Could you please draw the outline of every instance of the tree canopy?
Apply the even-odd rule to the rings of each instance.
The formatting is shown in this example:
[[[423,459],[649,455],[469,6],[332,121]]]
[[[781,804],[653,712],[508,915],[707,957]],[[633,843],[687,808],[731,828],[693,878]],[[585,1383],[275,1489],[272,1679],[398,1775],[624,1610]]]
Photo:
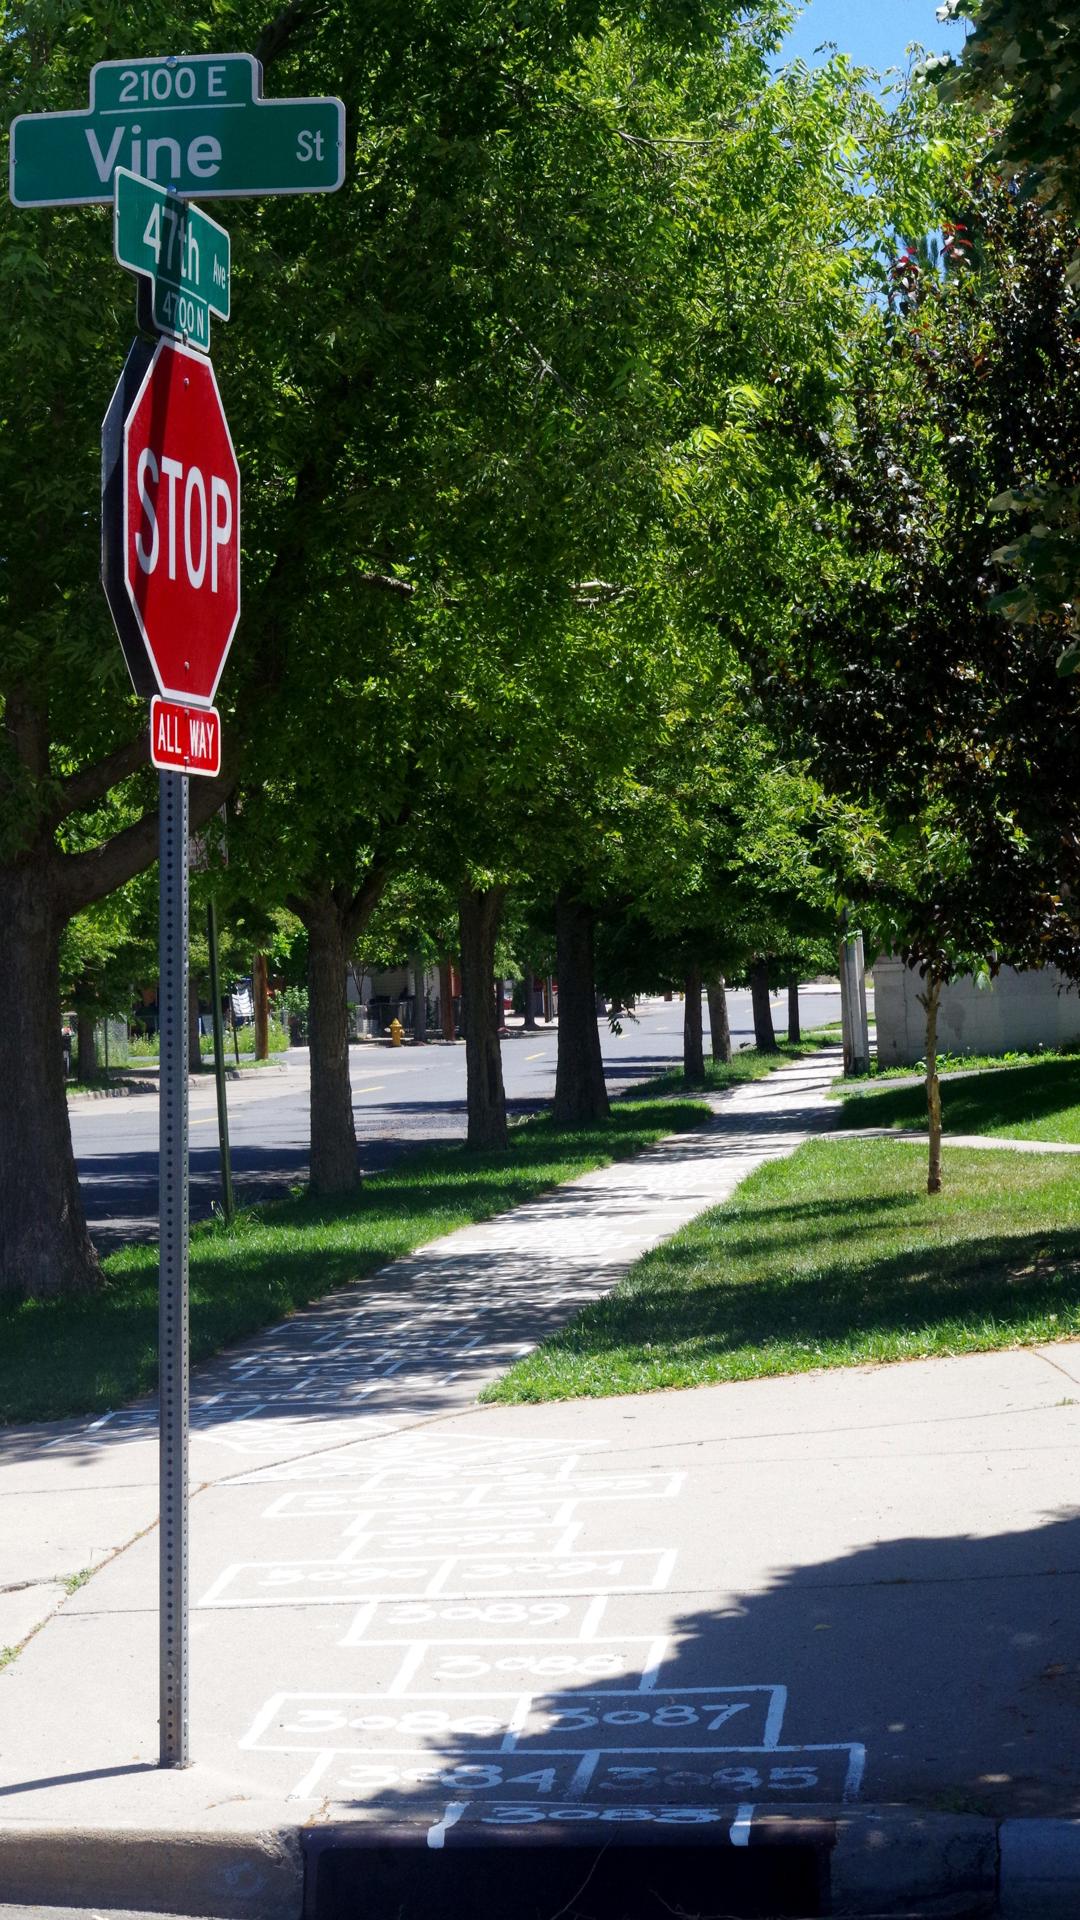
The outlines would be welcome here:
[[[789,11],[782,0],[562,5],[356,8],[298,0],[270,17],[250,0],[147,5],[122,17],[104,0],[59,17],[50,0],[0,0],[0,76],[21,111],[82,106],[94,62],[166,48],[253,50],[266,66],[266,92],[342,95],[348,159],[343,191],[323,199],[230,202],[235,317],[215,334],[215,359],[244,474],[244,617],[221,692],[237,894],[304,919],[313,992],[313,1167],[331,1188],[355,1176],[345,1048],[344,959],[390,878],[413,862],[450,894],[507,887],[581,902],[605,894],[621,824],[699,730],[708,765],[735,646],[787,629],[808,550],[815,436],[828,431],[855,350],[888,286],[883,236],[929,225],[943,134],[916,96],[889,105],[848,61],[775,70]],[[28,1291],[94,1282],[66,1133],[58,1048],[59,943],[70,920],[153,863],[157,829],[142,707],[130,692],[98,583],[98,428],[131,331],[131,286],[111,261],[108,209],[16,210],[0,213],[0,284],[11,323],[0,346],[0,621],[0,896],[8,932],[6,991],[33,1012],[0,1040],[0,1071],[32,1090],[26,1152],[0,1168],[0,1272]],[[192,794],[197,819],[223,794],[208,782]],[[687,817],[711,833],[708,811],[687,800]]]

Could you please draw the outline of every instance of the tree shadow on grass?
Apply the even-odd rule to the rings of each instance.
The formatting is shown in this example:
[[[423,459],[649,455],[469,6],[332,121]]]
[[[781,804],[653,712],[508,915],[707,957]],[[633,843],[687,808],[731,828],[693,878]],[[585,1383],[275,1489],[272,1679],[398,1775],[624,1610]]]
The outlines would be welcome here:
[[[738,1356],[745,1352],[747,1371],[788,1372],[823,1364],[888,1358],[894,1345],[909,1353],[923,1336],[927,1352],[1050,1338],[1080,1329],[1080,1231],[983,1236],[868,1258],[854,1267],[850,1261],[818,1261],[805,1274],[784,1267],[781,1257],[762,1278],[734,1283],[723,1279],[725,1254],[734,1262],[760,1248],[725,1238],[722,1256],[704,1255],[701,1245],[675,1241],[643,1257],[631,1283],[589,1306],[549,1343],[554,1357],[563,1352],[579,1363],[606,1362],[617,1356],[645,1371],[645,1384],[673,1384],[680,1367],[699,1366],[708,1377],[739,1377]],[[802,1231],[791,1236],[792,1248],[806,1243]],[[824,1245],[840,1237],[833,1230],[819,1236]],[[784,1244],[769,1240],[770,1254],[784,1252]],[[626,1387],[643,1383],[619,1374]]]
[[[966,1074],[954,1080],[946,1074],[941,1083],[943,1123],[947,1133],[974,1133],[1036,1122],[1080,1105],[1080,1057],[1048,1061],[1025,1067],[1000,1068]],[[925,1126],[927,1104],[922,1086],[909,1086],[848,1096],[840,1104],[837,1123],[845,1127],[877,1126],[892,1127]]]
[[[371,1178],[356,1195],[337,1201],[301,1195],[241,1217],[231,1229],[218,1222],[198,1228],[191,1238],[191,1357],[197,1363],[338,1290],[346,1289],[453,1230],[532,1202],[598,1159],[631,1156],[659,1136],[695,1132],[708,1117],[706,1110],[676,1101],[620,1106],[602,1127],[561,1133],[546,1118],[513,1135],[506,1153],[478,1155],[453,1146],[411,1155],[391,1172]],[[155,1247],[129,1247],[110,1261],[105,1289],[82,1297],[0,1307],[0,1409],[6,1422],[39,1418],[43,1403],[59,1417],[74,1409],[92,1413],[115,1408],[156,1384],[158,1294]],[[528,1267],[500,1255],[489,1270],[492,1298],[507,1284],[522,1290],[543,1262]],[[329,1420],[352,1408],[329,1375],[311,1402],[312,1416]],[[380,1282],[397,1293],[400,1314],[414,1302],[417,1267],[406,1265]],[[520,1340],[545,1336],[559,1322],[557,1317],[533,1322]],[[295,1416],[296,1408],[285,1399],[262,1417]],[[425,1411],[445,1406],[445,1395],[427,1402],[422,1383],[418,1396]],[[95,1437],[102,1442],[120,1436],[121,1428],[105,1427]],[[435,1357],[432,1380],[447,1372],[446,1362]],[[360,1291],[352,1304],[362,1314],[366,1297]]]

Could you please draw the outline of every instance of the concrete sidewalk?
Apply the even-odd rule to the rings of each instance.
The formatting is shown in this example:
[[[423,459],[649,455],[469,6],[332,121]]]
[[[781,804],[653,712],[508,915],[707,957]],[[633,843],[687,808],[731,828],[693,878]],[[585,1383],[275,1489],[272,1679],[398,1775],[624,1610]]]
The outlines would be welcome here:
[[[189,1771],[157,1771],[156,1531],[156,1442],[148,1406],[104,1420],[6,1434],[0,1463],[1,1581],[76,1572],[122,1547],[59,1605],[0,1679],[0,1902],[91,1903],[206,1913],[299,1916],[304,1849],[392,1823],[437,1856],[502,1837],[716,1836],[732,1849],[763,1845],[794,1818],[829,1838],[834,1912],[934,1911],[915,1900],[992,1895],[1007,1848],[1047,1885],[1060,1870],[1062,1820],[1078,1816],[1080,1343],[594,1402],[478,1409],[477,1388],[760,1162],[830,1128],[831,1057],[787,1069],[723,1098],[715,1124],[421,1251],[199,1371],[193,1398],[192,1755]]]
[[[1080,1143],[979,1134],[943,1133],[942,1148],[955,1147],[989,1151],[997,1150],[1021,1153],[1070,1155],[1080,1153]],[[883,1128],[840,1128],[824,1137],[837,1141],[868,1139],[887,1139],[929,1146],[928,1132],[915,1129]]]
[[[810,1133],[828,1125],[827,1089],[837,1069],[838,1051],[832,1051],[710,1100],[717,1118],[704,1132],[671,1137],[635,1159],[592,1172],[506,1214],[447,1236],[371,1276],[354,1295],[337,1294],[196,1371],[192,1384],[192,1491],[226,1477],[245,1459],[286,1457],[471,1405],[479,1389],[586,1302],[606,1290],[647,1250],[708,1207],[722,1201],[756,1164],[793,1150]],[[157,1517],[156,1406],[149,1400],[100,1418],[0,1429],[0,1501],[9,1523],[0,1527],[0,1648],[15,1646],[66,1597],[67,1583],[104,1563]]]

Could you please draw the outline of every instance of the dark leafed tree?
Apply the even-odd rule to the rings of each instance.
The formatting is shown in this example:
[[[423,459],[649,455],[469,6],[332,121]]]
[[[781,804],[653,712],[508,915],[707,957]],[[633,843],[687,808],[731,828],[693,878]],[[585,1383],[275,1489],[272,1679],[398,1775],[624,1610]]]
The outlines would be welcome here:
[[[1076,134],[1080,111],[1080,7],[1075,0],[1056,0],[1052,6],[1032,5],[1029,0],[947,0],[947,13],[974,23],[960,57],[935,59],[928,65],[944,96],[971,103],[985,115],[984,144],[987,164],[1023,197],[1055,215],[1067,282],[1080,285],[1080,257],[1075,230],[1080,222],[1080,155]],[[1056,444],[1044,437],[1036,458],[1018,459],[994,503],[1011,514],[1013,525],[997,556],[1014,579],[1002,585],[995,604],[1008,619],[1033,626],[1049,612],[1067,637],[1058,665],[1063,674],[1080,671],[1080,632],[1075,611],[1080,598],[1080,475],[1075,434],[1064,420]],[[1056,229],[1043,225],[1044,241]]]
[[[1075,975],[1080,950],[1071,902],[1080,879],[1080,739],[1073,687],[1056,672],[1064,625],[1050,616],[1030,627],[1007,624],[998,611],[1000,520],[986,510],[1010,473],[1066,457],[1080,427],[1080,350],[1077,346],[1077,298],[1066,281],[1070,245],[1054,219],[1007,189],[988,184],[970,187],[955,214],[942,264],[907,253],[897,262],[891,308],[835,422],[840,431],[819,438],[819,501],[833,532],[786,658],[774,660],[767,692],[774,718],[810,757],[817,775],[851,804],[851,882],[881,943],[892,945],[919,971],[928,1023],[928,1111],[932,1137],[930,1187],[940,1188],[940,1116],[934,1068],[934,1033],[940,986],[959,972],[1057,961]]]
[[[635,759],[624,733],[664,590],[695,572],[675,533],[694,522],[699,494],[743,504],[727,529],[747,593],[767,544],[751,496],[776,367],[830,365],[858,302],[851,236],[865,202],[857,161],[841,179],[846,134],[881,112],[844,73],[773,79],[770,65],[786,12],[779,4],[655,5],[542,4],[528,13],[475,0],[421,15],[380,0],[362,11],[330,0],[118,8],[93,0],[58,21],[51,0],[12,0],[0,40],[0,92],[27,112],[83,107],[92,64],[162,46],[255,49],[273,90],[347,99],[346,186],[330,198],[232,203],[236,317],[215,339],[215,358],[240,457],[244,488],[245,610],[223,687],[228,775],[243,785],[235,837],[257,846],[260,814],[296,854],[266,904],[293,893],[338,946],[414,781],[447,798],[441,819],[456,860],[452,883],[494,862],[474,822],[502,836],[513,872],[548,822],[586,813],[600,773]],[[59,1074],[57,943],[68,918],[155,859],[154,791],[142,768],[144,715],[130,695],[98,585],[99,426],[131,334],[131,288],[112,263],[108,209],[30,212],[0,209],[0,295],[12,323],[0,352],[0,701],[0,904],[5,916],[4,984],[21,1017],[6,1026],[0,1069],[25,1104],[19,1129],[4,1127],[0,1183],[0,1285],[30,1294],[92,1284],[96,1273],[79,1208]],[[337,1117],[324,1133],[331,1186],[349,1161],[337,1006],[312,1057]],[[582,865],[576,838],[550,885]],[[198,814],[221,798],[206,786],[193,796]],[[823,252],[842,264],[823,279]]]
[[[28,213],[3,203],[0,290],[12,324],[0,349],[0,518],[0,908],[4,923],[0,978],[11,1015],[0,1026],[0,1069],[13,1100],[0,1130],[0,1290],[33,1298],[94,1286],[99,1274],[81,1206],[70,1140],[60,1054],[60,945],[68,922],[152,864],[157,854],[156,784],[147,771],[146,709],[133,698],[99,585],[100,425],[132,333],[132,289],[112,263],[107,209]],[[48,5],[9,7],[0,41],[0,87],[27,112],[85,105],[90,67],[99,59],[145,51],[145,42],[200,44],[194,10],[151,7],[123,21],[111,9],[88,7],[58,30]],[[200,782],[192,796],[192,824],[197,828],[220,806],[227,783]],[[238,754],[235,737],[227,751],[235,778]]]

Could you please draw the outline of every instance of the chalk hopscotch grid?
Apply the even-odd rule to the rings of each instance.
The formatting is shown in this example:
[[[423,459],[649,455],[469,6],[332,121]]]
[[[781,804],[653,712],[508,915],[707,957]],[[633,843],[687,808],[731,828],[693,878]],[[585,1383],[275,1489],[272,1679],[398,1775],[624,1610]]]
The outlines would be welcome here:
[[[265,1738],[273,1723],[291,1711],[322,1721],[346,1718],[344,1707],[370,1709],[360,1715],[359,1731],[373,1730],[374,1721],[399,1719],[405,1732],[422,1730],[408,1728],[407,1721],[436,1718],[447,1721],[446,1728],[430,1729],[432,1737],[472,1731],[462,1721],[473,1717],[485,1727],[492,1721],[491,1739],[505,1721],[505,1730],[494,1747],[474,1749],[478,1757],[517,1753],[520,1738],[529,1740],[529,1753],[578,1754],[593,1747],[587,1739],[573,1746],[559,1746],[560,1728],[547,1733],[529,1726],[535,1716],[571,1714],[598,1723],[601,1714],[614,1724],[642,1718],[664,1726],[661,1716],[673,1708],[697,1718],[698,1710],[714,1716],[712,1724],[723,1724],[753,1703],[763,1706],[762,1741],[733,1747],[718,1744],[683,1746],[673,1741],[657,1746],[604,1747],[606,1753],[665,1754],[778,1751],[787,1695],[786,1687],[761,1683],[728,1687],[656,1688],[657,1666],[651,1663],[635,1688],[615,1687],[566,1691],[536,1689],[487,1691],[407,1691],[410,1676],[402,1674],[387,1692],[336,1691],[277,1692],[266,1702],[239,1746],[244,1749],[286,1752],[318,1750],[355,1757],[375,1751],[379,1756],[416,1753],[415,1743],[368,1748],[317,1737],[326,1727],[283,1727],[282,1732],[302,1736],[291,1740]],[[503,1715],[482,1711],[509,1704]],[[390,1703],[405,1710],[397,1715],[385,1711]],[[670,1727],[673,1733],[691,1723],[681,1720]],[[465,1710],[454,1727],[454,1708]],[[583,1708],[583,1702],[595,1702],[597,1710]],[[442,1760],[441,1751],[428,1756]]]
[[[199,1610],[346,1604],[357,1597],[356,1585],[365,1580],[388,1579],[391,1586],[378,1597],[383,1600],[441,1598],[473,1599],[475,1581],[503,1582],[484,1586],[483,1596],[517,1598],[548,1595],[560,1573],[580,1584],[559,1586],[558,1593],[568,1597],[591,1597],[598,1593],[647,1593],[663,1590],[669,1583],[676,1556],[675,1549],[642,1548],[548,1557],[503,1555],[495,1562],[467,1555],[400,1557],[384,1554],[374,1566],[357,1557],[356,1543],[351,1543],[340,1558],[265,1562],[236,1562],[226,1568],[198,1603]],[[306,1580],[339,1586],[336,1592],[226,1593],[246,1573],[263,1574],[268,1585],[276,1582],[294,1589]],[[616,1573],[627,1563],[645,1563],[642,1578],[616,1579]],[[350,1589],[346,1577],[351,1574],[356,1584]],[[459,1573],[461,1585],[453,1585],[455,1573]]]
[[[395,1601],[369,1597],[356,1611],[339,1647],[416,1644],[414,1634],[393,1636],[387,1630],[397,1624],[411,1629],[441,1621],[460,1630],[441,1638],[425,1633],[424,1645],[455,1646],[495,1646],[522,1639],[518,1629],[530,1625],[557,1628],[557,1632],[529,1636],[538,1649],[566,1641],[568,1622],[578,1613],[581,1621],[574,1642],[591,1644],[598,1634],[608,1601],[605,1595],[593,1595],[581,1606],[582,1596],[571,1596],[574,1606],[564,1597],[559,1599],[498,1601],[484,1595],[456,1601],[444,1599],[433,1602],[414,1599]],[[380,1614],[386,1637],[379,1638],[368,1633],[368,1629]],[[485,1629],[474,1637],[459,1632],[467,1621]],[[513,1627],[514,1633],[499,1636],[499,1627]]]
[[[352,1518],[366,1512],[389,1511],[425,1524],[432,1514],[478,1514],[484,1518],[537,1522],[541,1513],[556,1509],[550,1525],[569,1520],[578,1506],[676,1498],[687,1476],[682,1473],[657,1475],[652,1485],[646,1476],[610,1476],[610,1492],[596,1476],[575,1476],[554,1499],[536,1500],[532,1507],[522,1507],[522,1498],[534,1498],[529,1489],[494,1481],[480,1481],[463,1488],[418,1489],[403,1497],[376,1476],[370,1483],[344,1489],[284,1493],[262,1512],[263,1519]],[[250,1475],[229,1482],[232,1487],[261,1483]]]
[[[740,1803],[740,1816],[748,1827],[764,1786],[773,1805],[805,1805],[806,1796],[847,1804],[858,1798],[865,1766],[865,1747],[860,1743],[833,1742],[769,1747],[708,1747],[531,1749],[519,1756],[528,1770],[517,1775],[506,1772],[514,1758],[500,1747],[434,1752],[430,1749],[366,1751],[343,1755],[333,1748],[314,1751],[310,1767],[287,1797],[297,1800],[325,1796],[326,1776],[338,1761],[341,1766],[331,1797],[434,1785],[452,1793],[489,1793],[490,1800],[476,1804],[496,1805],[495,1796],[506,1792],[518,1801],[527,1784],[539,1795],[551,1794],[550,1804],[537,1800],[547,1814],[596,1790],[625,1794],[634,1806],[686,1805],[684,1787],[712,1789],[715,1805],[734,1800],[740,1790],[755,1792],[755,1802]],[[835,1793],[820,1785],[820,1762],[834,1755],[842,1762]],[[654,1796],[668,1784],[679,1797],[667,1802]],[[559,1762],[571,1770],[557,1794]]]
[[[671,1499],[681,1493],[686,1475],[589,1473],[603,1441],[570,1451],[564,1443],[476,1443],[471,1436],[391,1435],[364,1448],[363,1461],[329,1456],[335,1493],[283,1493],[267,1511],[266,1518],[339,1520],[344,1548],[336,1559],[238,1563],[222,1571],[201,1606],[341,1604],[338,1594],[238,1594],[245,1575],[276,1573],[287,1584],[341,1581],[347,1568],[388,1584],[360,1604],[339,1646],[395,1650],[402,1656],[389,1688],[377,1694],[343,1691],[276,1694],[264,1704],[241,1743],[246,1750],[310,1753],[312,1763],[289,1797],[312,1798],[336,1765],[338,1794],[435,1784],[455,1794],[428,1832],[428,1845],[441,1847],[447,1830],[468,1814],[484,1822],[507,1820],[514,1803],[474,1796],[518,1792],[526,1781],[547,1793],[568,1765],[572,1773],[551,1805],[524,1802],[528,1820],[588,1815],[585,1794],[676,1787],[711,1767],[714,1787],[766,1786],[782,1802],[820,1780],[819,1761],[835,1755],[843,1769],[839,1798],[857,1798],[865,1765],[865,1748],[852,1741],[781,1746],[786,1689],[778,1685],[665,1690],[658,1684],[671,1642],[665,1638],[598,1639],[609,1599],[625,1593],[660,1591],[670,1585],[676,1550],[656,1547],[583,1552],[578,1547],[583,1522],[572,1517],[582,1501]],[[608,1720],[617,1701],[708,1702],[732,1714],[755,1698],[768,1700],[760,1745],[679,1744],[647,1745],[587,1745],[583,1702],[595,1702]],[[432,1686],[426,1663],[482,1647],[488,1667],[501,1656],[526,1663],[565,1647],[595,1649],[624,1668],[635,1644],[647,1649],[634,1687],[593,1679],[591,1688],[453,1691]],[[439,1724],[422,1729],[439,1747],[338,1744],[318,1725],[289,1729],[291,1740],[266,1737],[288,1706],[331,1721],[343,1704],[380,1710],[361,1718],[360,1733],[398,1725],[389,1703],[407,1708],[406,1723],[432,1709]],[[458,1540],[478,1521],[491,1530],[488,1551],[435,1556],[414,1552],[409,1528],[451,1531]],[[596,1801],[595,1818],[715,1819],[719,1806],[664,1805],[663,1799],[633,1808]],[[451,1718],[460,1703],[483,1739],[485,1708],[502,1704],[506,1724],[496,1744],[461,1748]],[[317,1478],[310,1462],[253,1470],[245,1484]],[[563,1530],[543,1553],[510,1551],[523,1526]],[[747,1845],[757,1802],[745,1801],[726,1812],[733,1844]],[[557,1723],[562,1711],[576,1716],[581,1740],[567,1746]],[[507,1779],[502,1768],[516,1756],[539,1766]],[[529,1730],[536,1712],[555,1718],[548,1731]],[[552,1587],[552,1580],[586,1577],[589,1585]],[[395,1624],[412,1630],[407,1638],[386,1635]],[[409,1593],[393,1589],[394,1578],[415,1583]],[[629,1569],[650,1577],[626,1580]],[[365,1562],[377,1546],[376,1566]]]

